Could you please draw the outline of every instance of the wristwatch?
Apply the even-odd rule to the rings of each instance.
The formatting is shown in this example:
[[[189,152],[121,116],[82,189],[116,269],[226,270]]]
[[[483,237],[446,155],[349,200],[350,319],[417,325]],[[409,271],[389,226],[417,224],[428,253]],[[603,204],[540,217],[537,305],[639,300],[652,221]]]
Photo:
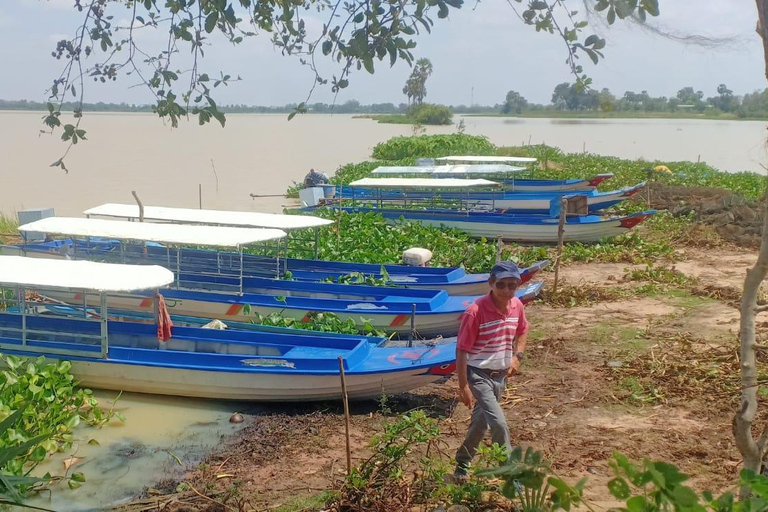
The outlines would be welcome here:
[[[524,353],[522,352],[517,352],[513,355],[520,361],[523,361],[524,357]]]

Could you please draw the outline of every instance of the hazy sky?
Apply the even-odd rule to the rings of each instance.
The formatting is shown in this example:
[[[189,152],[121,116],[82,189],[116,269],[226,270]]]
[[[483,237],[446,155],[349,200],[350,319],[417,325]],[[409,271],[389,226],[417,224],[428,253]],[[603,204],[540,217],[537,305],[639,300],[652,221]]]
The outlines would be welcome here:
[[[660,0],[661,16],[651,22],[667,31],[732,38],[730,43],[715,49],[684,45],[617,22],[620,28],[599,28],[608,43],[603,61],[595,67],[587,59],[583,64],[598,90],[606,86],[615,94],[646,90],[652,95],[673,96],[681,87],[692,86],[712,97],[721,82],[738,94],[766,87],[761,43],[755,33],[756,11],[754,0]],[[448,104],[493,104],[502,102],[508,89],[515,89],[532,102],[548,103],[555,85],[572,79],[565,64],[564,44],[558,37],[536,32],[521,23],[505,0],[486,0],[478,4],[470,1],[462,10],[452,10],[449,20],[436,20],[432,34],[420,36],[416,56],[430,58],[435,71],[427,83],[427,101]],[[59,74],[62,62],[50,57],[56,41],[72,35],[81,17],[72,7],[74,0],[0,0],[0,99],[45,100],[44,91]],[[221,70],[244,79],[216,93],[219,103],[240,103],[256,105],[277,105],[303,101],[314,76],[294,58],[286,58],[272,48],[267,37],[259,37],[234,48],[226,44],[208,49],[201,70],[215,76]],[[387,62],[376,62],[377,72],[372,76],[363,71],[352,74],[350,87],[339,95],[338,103],[354,98],[364,103],[406,101],[401,89],[411,69],[402,61],[390,69]],[[134,86],[136,79],[122,76],[115,84],[86,84],[85,101],[148,103],[153,101],[147,90]],[[328,89],[318,89],[311,101],[330,101],[333,97]],[[147,43],[164,39],[160,33],[147,35]],[[116,19],[127,19],[123,8],[115,9]],[[579,10],[581,2],[573,1],[573,7]]]

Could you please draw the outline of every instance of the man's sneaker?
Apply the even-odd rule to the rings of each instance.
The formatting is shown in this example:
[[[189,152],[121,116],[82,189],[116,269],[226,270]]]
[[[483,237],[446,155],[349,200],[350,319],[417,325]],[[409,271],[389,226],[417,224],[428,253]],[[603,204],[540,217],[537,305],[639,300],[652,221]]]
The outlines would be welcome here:
[[[456,467],[454,473],[453,472],[454,481],[461,484],[466,483],[469,479],[469,464],[459,462]]]

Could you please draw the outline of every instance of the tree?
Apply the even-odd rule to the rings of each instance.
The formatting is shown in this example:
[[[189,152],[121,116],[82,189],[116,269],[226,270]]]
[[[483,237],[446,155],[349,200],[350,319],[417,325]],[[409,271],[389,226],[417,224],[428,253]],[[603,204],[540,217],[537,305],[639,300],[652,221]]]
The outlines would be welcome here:
[[[723,112],[732,112],[737,104],[736,98],[734,98],[732,90],[728,89],[725,84],[720,84],[717,89],[718,96],[714,97],[708,98],[709,103]]]
[[[433,72],[433,67],[429,59],[423,58],[417,60],[411,74],[407,80],[402,92],[408,97],[408,104],[410,105],[412,101],[416,104],[421,105],[427,94],[426,85],[426,81]]]
[[[515,91],[509,91],[506,96],[506,100],[502,107],[501,112],[504,114],[514,113],[519,114],[528,106],[528,101],[517,92]]]
[[[745,278],[740,308],[740,328],[739,335],[740,347],[741,391],[740,407],[733,420],[733,432],[737,447],[742,456],[745,468],[759,473],[764,464],[768,439],[768,428],[764,428],[756,440],[751,430],[757,413],[758,374],[757,369],[755,324],[757,314],[768,310],[765,306],[758,306],[757,301],[762,283],[768,274],[768,211],[765,200],[763,202],[764,213],[761,243],[757,260],[754,267],[748,270]],[[762,40],[764,51],[764,61],[765,75],[768,80],[768,0],[756,0],[758,15],[757,31]],[[745,498],[749,492],[743,488],[740,497]]]

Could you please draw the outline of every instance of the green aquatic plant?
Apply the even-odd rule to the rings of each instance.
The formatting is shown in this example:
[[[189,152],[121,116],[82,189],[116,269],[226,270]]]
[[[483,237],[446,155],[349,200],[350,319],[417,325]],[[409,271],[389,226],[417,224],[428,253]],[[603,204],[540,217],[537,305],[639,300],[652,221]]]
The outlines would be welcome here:
[[[372,153],[373,157],[380,160],[399,160],[407,158],[432,158],[456,155],[495,155],[496,147],[485,137],[457,133],[444,135],[426,135],[406,137],[394,137],[375,146]]]
[[[255,312],[247,304],[243,309],[243,314],[252,315],[251,322],[258,324],[268,326],[292,328],[305,330],[349,334],[360,334],[373,337],[385,337],[386,333],[376,328],[367,320],[361,317],[358,322],[350,318],[343,320],[335,313],[314,311],[310,312],[302,319],[288,317],[276,312],[265,316]]]

